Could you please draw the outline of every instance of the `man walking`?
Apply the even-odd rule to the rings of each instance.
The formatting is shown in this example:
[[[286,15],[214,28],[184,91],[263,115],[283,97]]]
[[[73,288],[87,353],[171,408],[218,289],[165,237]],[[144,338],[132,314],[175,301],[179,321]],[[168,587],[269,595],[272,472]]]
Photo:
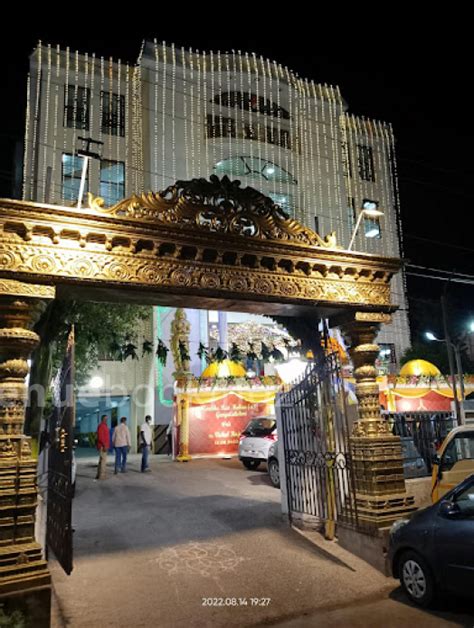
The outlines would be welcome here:
[[[126,471],[127,454],[131,445],[131,439],[129,430],[126,424],[126,417],[122,417],[119,425],[115,428],[113,438],[113,444],[115,448],[115,474],[117,474],[119,470],[124,474]]]
[[[99,458],[96,478],[101,480],[106,478],[106,473],[107,451],[110,445],[110,440],[109,429],[107,425],[107,415],[102,415],[100,423],[97,430],[97,449],[99,452]]]
[[[151,471],[148,465],[148,457],[152,442],[152,431],[151,424],[152,418],[149,414],[145,418],[145,422],[141,425],[140,432],[140,444],[142,452],[141,472],[147,472]]]

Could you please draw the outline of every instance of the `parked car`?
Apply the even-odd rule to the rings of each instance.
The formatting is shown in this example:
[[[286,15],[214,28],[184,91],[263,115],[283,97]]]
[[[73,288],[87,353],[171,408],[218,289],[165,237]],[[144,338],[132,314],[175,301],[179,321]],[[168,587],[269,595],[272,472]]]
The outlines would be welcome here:
[[[412,478],[429,476],[427,466],[423,458],[416,447],[414,442],[414,438],[410,436],[406,437],[401,436],[401,442],[403,461],[404,474],[405,478]]]
[[[276,421],[275,417],[269,416],[252,418],[243,431],[240,437],[239,450],[239,459],[247,469],[257,469],[260,464],[268,460],[268,453],[271,446],[277,439]]]
[[[267,465],[269,476],[272,483],[275,488],[280,488],[280,474],[279,470],[278,447],[278,441],[275,441],[270,447],[268,454]]]
[[[422,606],[429,606],[439,589],[474,598],[474,475],[471,475],[448,493],[437,503],[415,514],[409,521],[403,520],[398,521],[391,527],[389,555],[393,576],[400,579],[401,585],[412,601]]]
[[[431,494],[433,503],[437,502],[444,495],[469,475],[474,473],[474,424],[469,424],[464,426],[455,428],[449,432],[433,460],[432,481],[432,490]]]

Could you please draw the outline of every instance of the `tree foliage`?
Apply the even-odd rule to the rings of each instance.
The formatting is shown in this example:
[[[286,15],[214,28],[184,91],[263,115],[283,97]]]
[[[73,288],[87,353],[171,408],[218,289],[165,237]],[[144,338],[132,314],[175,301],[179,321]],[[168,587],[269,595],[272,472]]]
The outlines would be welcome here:
[[[47,391],[52,377],[61,364],[64,356],[69,331],[73,324],[75,331],[75,368],[77,385],[84,384],[102,356],[107,356],[114,359],[138,358],[136,343],[138,339],[137,329],[140,322],[146,319],[151,311],[149,307],[118,303],[99,303],[56,299],[49,304],[34,328],[40,337],[40,343],[32,356],[32,364],[30,376],[30,386]],[[26,434],[38,430],[43,410],[40,397],[36,395],[31,397],[25,425]]]

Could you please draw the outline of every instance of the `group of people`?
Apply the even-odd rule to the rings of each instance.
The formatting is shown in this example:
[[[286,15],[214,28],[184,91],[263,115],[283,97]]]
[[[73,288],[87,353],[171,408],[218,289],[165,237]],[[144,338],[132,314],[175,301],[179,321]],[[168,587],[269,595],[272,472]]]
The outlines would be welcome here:
[[[127,455],[131,446],[131,437],[126,417],[121,417],[119,425],[113,430],[112,445],[115,450],[115,467],[114,474],[126,473]],[[107,423],[108,415],[103,415],[97,430],[97,448],[99,452],[99,459],[96,479],[106,479],[106,471],[107,453],[110,447],[110,433]],[[152,470],[149,467],[148,458],[152,442],[152,438],[151,415],[146,415],[144,423],[140,426],[139,449],[142,453],[141,468],[141,472],[148,472]]]

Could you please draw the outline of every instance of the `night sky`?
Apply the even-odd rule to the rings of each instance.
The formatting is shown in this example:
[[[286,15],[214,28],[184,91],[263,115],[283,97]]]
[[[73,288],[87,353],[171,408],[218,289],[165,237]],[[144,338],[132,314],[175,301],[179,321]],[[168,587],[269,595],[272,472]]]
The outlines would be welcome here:
[[[392,122],[396,137],[405,249],[405,256],[411,263],[474,275],[474,246],[471,218],[474,193],[470,184],[473,172],[473,127],[470,119],[467,77],[471,75],[469,41],[461,38],[455,44],[445,45],[442,30],[415,40],[413,32],[400,31],[398,39],[376,37],[370,28],[349,39],[342,33],[339,41],[318,31],[302,33],[297,42],[289,42],[266,28],[243,28],[240,34],[216,35],[220,31],[204,28],[201,34],[186,35],[182,28],[165,19],[155,30],[133,27],[100,31],[101,38],[93,36],[94,29],[84,29],[83,37],[58,28],[30,29],[12,41],[0,40],[3,86],[3,114],[0,127],[0,193],[2,197],[11,195],[11,170],[15,140],[22,140],[28,58],[38,39],[51,44],[113,57],[132,62],[136,59],[143,38],[157,39],[203,50],[239,50],[257,53],[288,66],[304,77],[339,86],[351,113]],[[424,300],[436,302],[443,289],[444,282],[410,277],[408,284],[412,305],[433,316],[433,330],[443,333],[436,321],[438,305],[431,310]],[[448,293],[453,306],[453,324],[457,325],[474,318],[473,285],[450,283]]]

